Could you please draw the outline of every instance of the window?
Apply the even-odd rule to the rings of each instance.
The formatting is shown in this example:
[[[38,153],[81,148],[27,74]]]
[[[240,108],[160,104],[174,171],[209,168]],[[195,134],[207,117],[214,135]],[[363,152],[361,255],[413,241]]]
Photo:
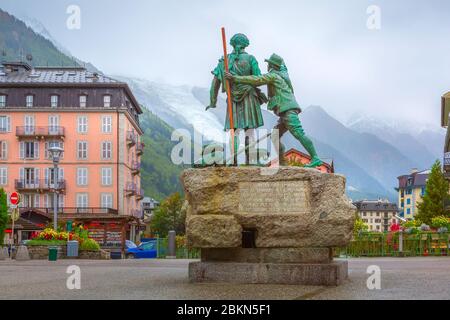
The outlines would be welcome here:
[[[104,208],[112,208],[113,206],[113,195],[110,193],[102,193],[101,196],[101,207]]]
[[[88,157],[88,142],[86,141],[78,141],[77,148],[77,158],[81,160],[86,160]]]
[[[112,168],[110,167],[105,167],[101,169],[101,183],[103,186],[107,186],[112,185]]]
[[[5,167],[1,167],[0,170],[0,185],[6,185],[7,183],[8,178],[7,175],[7,168]]]
[[[2,108],[6,107],[6,95],[0,95],[0,107]]]
[[[50,115],[49,118],[49,134],[53,134],[56,135],[60,133],[59,126],[59,116],[57,115]]]
[[[6,160],[8,156],[7,151],[8,144],[7,141],[0,141],[0,160]]]
[[[11,130],[10,117],[8,116],[0,116],[0,133],[3,132],[10,132]]]
[[[86,116],[79,116],[77,119],[77,129],[78,133],[82,134],[86,134],[88,131],[88,117]]]
[[[54,194],[52,193],[48,193],[50,194],[46,194],[44,198],[44,204],[45,208],[54,208],[54,202],[53,204],[54,198]],[[64,199],[65,201],[64,195],[60,194],[58,198],[58,208],[60,208],[60,209],[64,207]]]
[[[112,131],[112,116],[102,116],[102,133],[111,133]]]
[[[52,156],[50,152],[49,153],[49,148],[54,147],[58,147],[64,150],[64,143],[61,141],[55,140],[57,141],[51,141],[45,142],[44,149],[44,153],[45,159],[52,160]],[[61,159],[64,158],[64,151],[63,151],[60,156]]]
[[[32,95],[27,95],[26,98],[26,107],[33,107],[34,105],[34,96]]]
[[[57,108],[59,105],[59,96],[57,95],[52,95],[51,98],[51,107],[53,108]]]
[[[87,186],[88,184],[88,169],[83,167],[84,168],[77,168],[77,185],[80,186]]]
[[[102,142],[101,152],[101,156],[102,160],[108,160],[112,159],[112,142],[108,141],[104,141],[106,142]]]
[[[411,213],[411,209],[409,208],[407,208],[407,214],[409,215]]]
[[[77,193],[76,198],[76,204],[78,208],[87,208],[88,206],[88,193]]]
[[[424,196],[426,191],[426,187],[422,187],[421,190],[421,196],[423,197]]]
[[[79,98],[79,107],[82,108],[86,108],[87,104],[87,96],[85,95],[80,95]]]
[[[104,95],[103,98],[103,104],[105,108],[110,108],[111,106],[111,96],[109,95]]]
[[[19,155],[21,159],[38,159],[39,157],[39,142],[33,141],[27,141],[25,142],[20,142],[20,155]]]
[[[411,200],[409,197],[406,201],[406,204],[409,205],[411,204]]]

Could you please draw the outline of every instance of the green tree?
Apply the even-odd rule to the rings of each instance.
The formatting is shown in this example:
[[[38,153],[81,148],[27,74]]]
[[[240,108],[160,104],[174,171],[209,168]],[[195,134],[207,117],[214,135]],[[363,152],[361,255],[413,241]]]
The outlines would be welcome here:
[[[186,211],[183,207],[184,200],[178,192],[171,195],[161,202],[160,206],[156,209],[151,221],[151,228],[153,232],[158,233],[160,237],[166,237],[169,230],[175,230],[178,235],[183,235],[185,232],[185,225]]]
[[[363,221],[359,215],[360,214],[356,213],[354,223],[353,234],[354,238],[356,238],[363,232],[367,232],[369,228],[367,224],[363,222]]]
[[[446,212],[444,206],[444,202],[449,199],[449,185],[442,172],[440,160],[437,160],[432,167],[426,186],[425,193],[422,200],[418,205],[418,214],[415,218],[429,225],[432,223],[432,217],[443,216],[450,217],[449,212]]]
[[[0,191],[0,247],[3,245],[4,241],[5,231],[8,221],[8,214],[7,199],[7,195],[3,188],[1,188]]]

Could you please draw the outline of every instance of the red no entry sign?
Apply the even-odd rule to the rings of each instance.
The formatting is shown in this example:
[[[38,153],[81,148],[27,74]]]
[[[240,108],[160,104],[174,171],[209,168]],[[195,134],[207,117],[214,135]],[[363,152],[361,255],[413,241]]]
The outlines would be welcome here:
[[[13,192],[10,196],[10,203],[13,205],[18,205],[20,201],[20,197],[18,193],[17,192]]]

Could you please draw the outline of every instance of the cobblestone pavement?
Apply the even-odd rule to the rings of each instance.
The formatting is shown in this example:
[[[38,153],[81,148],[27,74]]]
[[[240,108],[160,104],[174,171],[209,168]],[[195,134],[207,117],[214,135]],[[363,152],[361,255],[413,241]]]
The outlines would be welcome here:
[[[248,285],[226,284],[190,284],[187,275],[188,260],[110,260],[106,261],[80,260],[61,260],[54,262],[39,260],[20,262],[8,260],[0,261],[0,299],[7,299],[300,299],[450,299],[450,257],[428,258],[379,258],[349,259],[349,280],[339,287],[330,287],[287,285]],[[381,290],[367,290],[366,281],[369,276],[366,272],[369,265],[378,265],[381,270]],[[67,290],[66,282],[69,275],[66,271],[69,265],[78,265],[81,270],[81,290]]]

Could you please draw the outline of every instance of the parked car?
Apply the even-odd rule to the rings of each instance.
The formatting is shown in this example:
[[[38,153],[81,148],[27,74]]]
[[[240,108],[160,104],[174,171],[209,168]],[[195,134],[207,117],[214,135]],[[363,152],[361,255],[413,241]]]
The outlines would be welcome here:
[[[156,242],[150,241],[152,242],[144,242],[138,245],[129,240],[126,240],[126,258],[129,259],[153,258],[157,258],[157,253]]]

